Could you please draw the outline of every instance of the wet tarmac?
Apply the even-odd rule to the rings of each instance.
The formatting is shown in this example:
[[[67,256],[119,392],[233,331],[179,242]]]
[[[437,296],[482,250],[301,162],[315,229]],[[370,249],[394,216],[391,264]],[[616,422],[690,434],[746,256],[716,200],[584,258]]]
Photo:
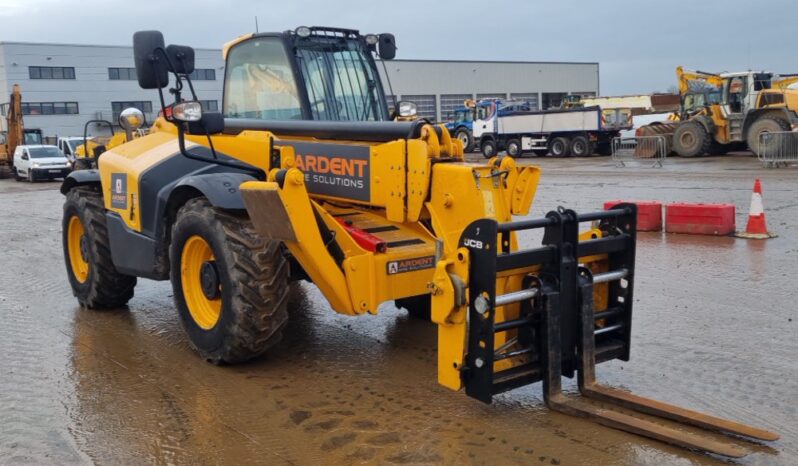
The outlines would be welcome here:
[[[217,367],[204,363],[189,348],[175,313],[169,283],[141,280],[129,308],[102,313],[80,309],[71,294],[65,274],[60,236],[62,198],[55,183],[21,183],[0,179],[0,423],[0,464],[534,464],[599,465],[723,464],[720,459],[675,448],[544,409],[538,384],[500,395],[490,407],[436,385],[435,328],[385,303],[379,316],[346,317],[335,314],[312,286],[304,286],[297,294],[283,341],[258,362],[233,367]],[[598,377],[611,385],[779,432],[783,438],[741,460],[741,464],[798,465],[798,306],[794,270],[798,262],[798,168],[764,170],[749,156],[668,161],[664,169],[614,168],[609,158],[528,160],[544,169],[532,216],[540,216],[562,204],[580,211],[599,209],[605,200],[624,198],[735,203],[738,227],[745,224],[753,178],[761,176],[769,225],[780,237],[766,241],[644,233],[638,239],[632,360],[628,363],[612,362],[599,366]]]

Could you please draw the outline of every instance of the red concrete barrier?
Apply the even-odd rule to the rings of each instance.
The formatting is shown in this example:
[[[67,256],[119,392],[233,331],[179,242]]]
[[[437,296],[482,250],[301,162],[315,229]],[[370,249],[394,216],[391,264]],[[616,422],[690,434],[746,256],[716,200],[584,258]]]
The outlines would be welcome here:
[[[637,231],[662,231],[662,204],[658,201],[631,201],[615,200],[613,201],[608,201],[604,203],[604,209],[608,210],[617,204],[624,203],[636,204],[638,208]]]
[[[665,212],[666,233],[680,233],[710,235],[727,235],[735,232],[735,206],[731,204],[707,204],[674,203],[666,205]]]

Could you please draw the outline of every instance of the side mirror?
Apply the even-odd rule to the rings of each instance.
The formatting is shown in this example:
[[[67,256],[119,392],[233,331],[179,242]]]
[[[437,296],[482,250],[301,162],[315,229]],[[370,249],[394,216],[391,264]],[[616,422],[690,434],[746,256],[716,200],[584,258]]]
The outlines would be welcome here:
[[[207,112],[202,114],[200,120],[195,122],[190,122],[188,125],[188,130],[189,134],[204,135],[218,134],[224,131],[224,118],[221,112]]]
[[[394,35],[389,33],[383,33],[379,35],[378,50],[379,57],[385,60],[390,60],[395,58],[396,52],[396,44]]]
[[[29,160],[29,158],[27,154],[23,154],[21,157],[22,160]]]
[[[195,61],[195,52],[193,48],[189,46],[170,45],[166,48],[166,52],[169,57],[172,67],[168,70],[174,73],[185,74],[190,74],[194,71]]]
[[[168,72],[168,65],[164,55],[158,50],[165,50],[164,39],[161,31],[139,31],[134,33],[133,40],[134,61],[139,85],[144,89],[160,89],[166,87],[169,81]]]

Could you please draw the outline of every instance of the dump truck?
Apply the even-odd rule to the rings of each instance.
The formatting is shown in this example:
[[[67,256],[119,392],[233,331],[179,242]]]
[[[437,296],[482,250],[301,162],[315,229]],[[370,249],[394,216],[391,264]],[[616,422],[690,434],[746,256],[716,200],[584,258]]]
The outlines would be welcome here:
[[[465,152],[471,152],[479,148],[479,140],[473,137],[473,123],[480,111],[480,107],[485,108],[489,108],[492,104],[497,106],[499,115],[515,111],[528,111],[532,110],[532,104],[528,101],[515,99],[511,100],[497,99],[484,99],[477,101],[470,99],[465,99],[462,107],[456,108],[445,124],[445,126],[452,136],[460,140],[463,145]]]
[[[503,114],[497,111],[497,104],[479,107],[477,117],[473,123],[473,135],[475,140],[479,140],[482,154],[486,158],[491,158],[497,155],[499,151],[504,150],[512,157],[521,157],[526,151],[541,155],[549,153],[554,156],[582,156],[591,155],[597,150],[606,154],[613,138],[618,137],[620,131],[632,128],[631,118],[614,121],[607,121],[600,106],[586,107],[572,104],[563,108],[538,111],[511,111]]]
[[[25,128],[23,118],[21,90],[19,84],[14,84],[12,90],[6,110],[5,121],[5,127],[0,133],[0,167],[8,167],[13,173],[13,156],[18,145],[39,145],[43,144],[43,134],[41,129]]]
[[[717,74],[703,71],[687,70],[680,66],[676,70],[682,104],[673,122],[642,127],[637,132],[637,136],[661,136],[666,138],[666,149],[684,157],[693,157],[711,154],[723,154],[737,146],[744,146],[759,155],[768,148],[759,148],[762,134],[791,131],[798,123],[798,89],[788,89],[790,84],[798,82],[798,75],[779,75],[764,71],[749,71]]]
[[[462,145],[443,128],[424,121],[392,122],[372,55],[388,61],[396,55],[393,34],[363,35],[352,29],[301,27],[283,32],[246,35],[226,44],[223,113],[204,112],[190,80],[194,54],[189,46],[166,45],[160,31],[141,31],[134,34],[134,59],[139,85],[163,96],[162,114],[145,135],[103,152],[97,160],[97,168],[75,171],[64,181],[63,246],[68,280],[79,304],[93,309],[118,308],[133,298],[138,277],[171,281],[176,309],[191,346],[205,361],[229,365],[258,357],[278,343],[287,320],[290,283],[304,279],[320,289],[333,311],[352,316],[377,313],[382,302],[396,302],[438,325],[438,383],[488,404],[499,393],[542,381],[545,402],[550,408],[612,427],[689,448],[736,458],[749,452],[739,444],[673,428],[610,408],[617,406],[712,430],[763,440],[777,440],[775,433],[683,409],[597,383],[596,363],[629,359],[635,272],[636,206],[622,203],[611,210],[581,213],[561,207],[540,218],[526,218],[538,187],[540,168],[517,165],[512,157],[494,157],[482,163],[465,163]],[[371,121],[284,120],[291,116],[326,116],[328,102],[338,102],[334,111],[356,110]],[[577,377],[583,398],[563,395],[561,377]],[[534,230],[543,232],[540,246],[523,246],[517,234]],[[356,83],[343,99],[336,80]],[[603,406],[588,402],[588,398],[602,400]]]

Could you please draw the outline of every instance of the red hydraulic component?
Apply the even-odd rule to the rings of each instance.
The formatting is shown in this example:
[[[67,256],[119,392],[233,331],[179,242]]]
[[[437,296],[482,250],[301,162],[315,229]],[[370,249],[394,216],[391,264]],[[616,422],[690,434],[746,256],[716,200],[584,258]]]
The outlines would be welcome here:
[[[351,221],[347,221],[339,218],[337,220],[359,245],[368,251],[383,253],[387,251],[387,243],[378,237],[359,228],[352,226]]]

